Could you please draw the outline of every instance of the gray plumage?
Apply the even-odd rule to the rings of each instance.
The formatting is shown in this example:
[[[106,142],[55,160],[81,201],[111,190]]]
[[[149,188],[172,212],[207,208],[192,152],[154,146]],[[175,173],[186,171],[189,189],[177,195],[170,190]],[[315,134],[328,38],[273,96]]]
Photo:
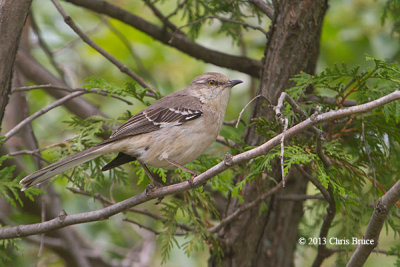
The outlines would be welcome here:
[[[177,168],[171,162],[176,162],[176,164],[183,165],[197,158],[216,139],[222,124],[229,95],[230,88],[243,81],[235,80],[230,80],[222,74],[209,72],[196,77],[187,88],[164,97],[138,113],[123,124],[106,140],[90,148],[52,164],[25,177],[20,182],[24,190],[35,185],[39,184],[56,175],[83,163],[105,154],[119,151],[119,155],[102,169],[107,170],[136,159],[145,164],[168,169]]]

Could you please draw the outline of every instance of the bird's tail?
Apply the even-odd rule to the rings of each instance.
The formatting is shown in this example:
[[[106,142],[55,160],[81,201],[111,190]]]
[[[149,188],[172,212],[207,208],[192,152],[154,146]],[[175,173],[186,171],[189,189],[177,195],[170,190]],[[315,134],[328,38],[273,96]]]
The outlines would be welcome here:
[[[19,183],[23,186],[22,191],[39,184],[49,179],[54,176],[74,167],[98,157],[108,152],[106,148],[107,145],[98,145],[68,157],[61,160],[52,164],[29,175],[23,178]]]

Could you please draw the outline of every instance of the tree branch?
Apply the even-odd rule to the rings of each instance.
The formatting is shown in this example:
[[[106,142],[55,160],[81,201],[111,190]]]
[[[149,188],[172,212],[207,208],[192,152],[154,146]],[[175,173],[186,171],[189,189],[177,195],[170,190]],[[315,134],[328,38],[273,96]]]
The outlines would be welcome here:
[[[105,206],[109,206],[115,204],[115,202],[113,202],[101,195],[97,193],[93,195],[89,192],[87,192],[83,190],[70,187],[66,188],[74,193],[91,197],[93,197],[99,201]],[[135,208],[131,208],[127,210],[127,211],[144,215],[156,220],[163,222],[167,221],[166,220],[163,216],[156,214],[146,210]],[[193,232],[195,231],[195,229],[185,224],[177,222],[179,223],[175,224],[178,226],[182,229],[186,231]]]
[[[280,134],[261,145],[252,149],[237,155],[230,157],[229,163],[224,161],[217,164],[211,168],[195,177],[191,184],[187,181],[155,189],[147,194],[143,192],[130,198],[104,208],[98,210],[69,215],[63,214],[51,220],[41,223],[21,225],[14,227],[0,229],[0,239],[20,237],[47,232],[53,230],[62,228],[69,225],[104,220],[114,215],[140,204],[150,200],[189,190],[194,187],[198,187],[204,184],[213,177],[234,165],[242,163],[267,153],[276,146],[280,144],[282,134]],[[373,101],[356,106],[331,111],[317,115],[313,115],[304,121],[297,124],[286,131],[285,138],[288,139],[313,126],[319,123],[340,118],[354,114],[370,111],[370,110],[400,99],[400,91],[396,91]],[[388,196],[394,194],[392,189],[387,192]],[[395,193],[400,194],[400,189]],[[400,186],[400,181],[396,185]]]
[[[12,136],[15,134],[23,127],[28,123],[32,121],[36,118],[44,114],[50,110],[55,108],[61,105],[67,101],[75,97],[85,94],[85,92],[83,91],[77,91],[66,96],[41,109],[30,116],[26,118],[4,135],[6,137],[2,140],[5,142]]]
[[[119,68],[121,72],[125,73],[139,83],[143,88],[147,88],[152,92],[154,96],[158,95],[154,88],[151,86],[141,77],[132,70],[122,63],[90,39],[75,23],[56,0],[51,0],[57,9],[64,19],[65,23],[70,26],[71,29],[86,43],[90,46],[97,51],[113,64]]]
[[[83,88],[75,88],[63,87],[55,86],[50,84],[46,84],[46,85],[25,86],[12,89],[12,93],[16,92],[20,92],[33,90],[38,89],[49,89],[65,91],[70,93],[75,92],[81,91],[89,93],[95,93],[104,96],[109,96],[113,98],[117,99],[129,105],[132,105],[133,103],[117,95],[109,93],[107,90],[102,89],[98,88],[90,89],[90,90]]]
[[[153,76],[145,67],[140,57],[133,48],[130,41],[126,38],[126,36],[110,23],[108,19],[104,18],[104,22],[108,28],[112,31],[128,50],[130,53],[132,57],[135,62],[138,69],[147,79],[151,81],[152,84],[156,87],[157,87],[157,83]]]
[[[269,190],[263,193],[256,199],[246,204],[234,212],[223,219],[218,225],[208,229],[209,232],[213,233],[217,232],[223,227],[234,220],[243,213],[248,210],[254,207],[267,198],[278,191],[279,189],[283,187],[283,181],[280,182],[280,183],[273,187]]]
[[[100,0],[65,0],[78,6],[84,7],[95,12],[106,15],[123,22],[147,34],[157,40],[165,44],[173,47],[193,57],[215,65],[239,71],[250,75],[259,79],[259,75],[262,65],[260,61],[241,56],[232,55],[210,49],[195,43],[185,36],[180,34],[174,34],[143,19],[106,1]]]
[[[162,232],[157,231],[151,228],[141,224],[140,223],[130,219],[125,218],[124,220],[123,218],[123,221],[131,223],[138,226],[139,227],[144,229],[148,231],[154,233],[152,234],[158,235],[162,233]],[[174,235],[179,236],[183,236],[187,234],[188,233],[182,232],[177,232],[179,233],[174,233]]]
[[[216,16],[206,16],[188,23],[184,25],[179,27],[174,33],[174,35],[179,32],[182,28],[197,24],[205,20],[210,19],[215,19],[219,20],[223,22],[229,22],[227,23],[237,24],[242,26],[245,28],[249,28],[260,31],[261,32],[265,35],[269,34],[261,27],[260,26],[256,26],[246,23],[227,18]]]
[[[147,6],[151,9],[155,16],[159,18],[165,26],[169,27],[171,30],[179,32],[181,34],[185,34],[179,29],[166,17],[162,14],[160,10],[158,10],[154,4],[149,0],[143,0]]]
[[[58,87],[70,87],[63,81],[62,81],[56,77],[45,68],[36,60],[32,56],[21,51],[18,51],[16,60],[16,64],[23,75],[28,79],[38,84],[51,84]],[[85,99],[81,97],[77,97],[72,99],[63,105],[73,114],[77,115],[78,117],[85,118],[95,115],[101,116],[107,118],[108,116],[106,115],[97,108]],[[45,90],[48,94],[57,99],[61,98],[69,94],[60,90],[54,90],[45,88]]]
[[[363,244],[359,245],[354,252],[346,266],[349,267],[359,266],[363,266],[363,265],[373,250],[378,244],[379,236],[386,218],[389,212],[392,207],[400,198],[400,180],[393,185],[390,190],[379,199],[376,204],[375,208],[363,237],[363,239],[368,240],[373,240],[373,243],[371,245]]]
[[[64,71],[57,62],[54,57],[54,55],[44,40],[41,33],[40,29],[37,24],[32,12],[31,11],[30,15],[32,23],[32,29],[36,36],[38,40],[39,45],[43,51],[44,52],[54,68],[61,77],[65,80],[65,75]]]
[[[268,18],[273,19],[274,13],[274,12],[273,8],[264,1],[262,0],[250,0],[250,2],[251,2],[260,9],[263,13],[267,15]]]
[[[314,200],[325,200],[325,198],[321,195],[309,195],[291,194],[287,194],[285,195],[281,195],[277,196],[277,199],[282,200],[293,201],[297,201]]]

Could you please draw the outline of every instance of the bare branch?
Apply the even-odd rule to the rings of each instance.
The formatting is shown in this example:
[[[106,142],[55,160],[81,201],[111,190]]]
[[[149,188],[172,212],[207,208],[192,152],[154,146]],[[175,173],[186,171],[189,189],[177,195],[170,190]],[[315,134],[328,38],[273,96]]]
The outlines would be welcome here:
[[[32,24],[32,28],[38,40],[39,45],[48,58],[55,69],[61,77],[65,80],[65,74],[63,70],[56,61],[53,54],[50,49],[47,45],[42,36],[40,29],[37,24],[34,16],[32,12],[30,13]]]
[[[240,121],[241,121],[241,117],[243,113],[250,104],[255,100],[260,97],[264,97],[262,95],[258,95],[253,98],[244,106],[239,114],[237,121],[236,119],[235,128],[239,127],[238,126]]]
[[[176,15],[178,13],[179,9],[183,8],[187,3],[188,0],[184,0],[176,6],[175,10],[171,12],[171,13],[166,16],[167,19],[171,18],[171,17]]]
[[[151,228],[141,224],[133,220],[125,218],[125,219],[122,220],[136,225],[140,227],[141,228],[146,229],[146,230],[151,232],[155,234],[156,235],[158,235],[162,233],[162,232],[157,231]],[[182,233],[180,232],[178,232],[173,235],[182,236],[183,236],[187,234],[187,233],[182,232]]]
[[[71,49],[77,44],[83,40],[78,36],[54,51],[53,54],[56,55],[60,54],[61,53],[66,49]],[[105,22],[105,20],[102,20],[93,27],[89,29],[84,31],[85,34],[88,35],[95,33],[100,30]]]
[[[392,186],[390,190],[379,199],[376,204],[375,208],[363,237],[364,240],[371,240],[373,244],[362,244],[357,247],[346,266],[349,267],[359,266],[363,266],[363,265],[373,250],[378,244],[379,236],[386,218],[390,210],[393,206],[400,198],[400,179]]]
[[[237,21],[227,18],[215,16],[206,16],[188,23],[180,27],[174,32],[173,39],[175,34],[180,32],[180,29],[197,24],[205,20],[210,19],[215,19],[225,22],[241,25],[245,28],[249,28],[260,31],[261,32],[265,35],[267,35],[267,33],[263,28],[259,26],[255,26],[250,24],[238,21]]]
[[[130,41],[126,38],[124,34],[122,33],[110,23],[108,19],[104,19],[104,22],[109,29],[113,32],[128,50],[130,53],[136,64],[136,65],[141,73],[146,76],[146,78],[150,80],[151,81],[153,85],[157,87],[157,83],[150,72],[146,69],[140,57],[135,51],[132,46]]]
[[[314,95],[307,95],[303,100],[315,102],[319,103],[332,104],[336,104],[336,98],[330,97],[321,97]],[[356,100],[350,100],[346,99],[343,103],[343,106],[347,107],[350,106],[354,106],[357,104]]]
[[[216,142],[217,142],[226,146],[231,147],[236,147],[239,145],[233,141],[229,139],[227,140],[222,136],[217,136]]]
[[[131,223],[140,227],[141,228],[142,228],[156,235],[160,235],[158,234],[162,233],[151,228],[141,224],[133,220],[125,218],[124,220],[123,218],[123,221]]]
[[[281,180],[281,182],[262,194],[256,199],[244,205],[231,214],[226,217],[217,225],[213,227],[208,229],[209,232],[213,233],[217,232],[223,227],[234,220],[243,213],[248,210],[254,207],[267,198],[278,191],[279,189],[283,187],[283,183]]]
[[[282,116],[282,110],[284,102],[286,101],[290,104],[294,111],[295,112],[301,116],[299,117],[303,119],[303,120],[307,118],[307,114],[305,112],[286,92],[282,92],[278,100],[278,104],[274,107],[274,110],[279,121]],[[314,126],[313,125],[312,129],[317,135],[318,137],[322,137],[323,133],[323,132]]]
[[[39,148],[31,150],[21,150],[13,152],[8,153],[6,156],[14,156],[27,154],[29,155],[33,155],[37,154],[37,153],[54,147],[64,145],[67,143],[65,142],[61,142],[53,144],[43,147],[44,148]]]
[[[73,31],[86,43],[90,46],[97,51],[112,63],[120,69],[120,71],[128,75],[140,84],[143,88],[147,88],[152,92],[154,96],[157,96],[157,92],[141,77],[106,51],[94,42],[79,28],[56,0],[51,0],[57,9],[64,19],[65,23],[70,26]]]
[[[110,94],[107,90],[96,88],[88,90],[84,88],[73,88],[56,86],[49,84],[44,85],[26,86],[22,87],[14,88],[11,93],[18,92],[29,91],[37,89],[44,89],[44,88],[48,89],[59,90],[69,92],[76,92],[81,91],[89,93],[96,93],[103,96],[109,96],[113,98],[117,99],[129,105],[132,105],[133,103],[119,96],[114,94]]]
[[[314,200],[325,200],[325,198],[321,195],[311,195],[293,194],[287,194],[285,195],[281,195],[277,196],[277,199],[282,200],[293,201],[297,201]]]
[[[267,153],[276,146],[280,144],[282,134],[280,134],[261,145],[250,150],[231,157],[229,164],[221,162],[195,177],[191,184],[187,181],[158,188],[147,193],[143,192],[130,198],[104,208],[98,210],[69,215],[63,214],[46,222],[6,228],[0,228],[0,239],[5,239],[17,237],[22,237],[62,228],[71,225],[89,222],[104,220],[114,215],[127,210],[135,206],[150,200],[185,191],[201,186],[213,177],[234,165],[242,163]],[[288,139],[311,127],[316,124],[371,110],[396,100],[400,99],[400,91],[396,91],[373,101],[367,103],[352,107],[334,110],[318,115],[314,115],[302,122],[288,129],[285,136]],[[400,189],[395,188],[399,191],[393,192],[392,188],[386,195],[400,194]],[[400,181],[396,185],[400,186]]]
[[[228,54],[210,49],[195,43],[184,35],[178,34],[173,35],[173,33],[167,31],[163,28],[155,25],[121,8],[103,0],[66,0],[66,1],[89,9],[98,13],[107,15],[113,18],[123,22],[147,34],[157,40],[167,45],[174,47],[183,52],[193,57],[215,65],[239,71],[250,75],[254,77],[258,78],[262,65],[260,61],[241,56],[237,56]],[[171,37],[174,37],[172,41],[170,43]]]
[[[164,25],[168,27],[172,30],[181,34],[185,34],[177,28],[169,19],[162,14],[150,0],[143,0],[146,4],[158,18],[162,21]]]
[[[106,198],[100,194],[97,193],[93,195],[90,193],[83,190],[70,187],[66,188],[74,193],[91,197],[93,197],[98,200],[105,206],[109,206],[115,204],[115,202],[113,202]],[[141,214],[162,222],[167,221],[164,217],[146,210],[135,208],[131,208],[127,210],[127,211]],[[186,231],[193,232],[195,231],[195,229],[183,223],[177,222],[177,226]]]
[[[274,13],[274,12],[273,8],[264,1],[262,0],[250,0],[250,2],[251,2],[260,9],[263,13],[267,15],[268,18],[273,19]]]
[[[5,142],[12,136],[15,134],[23,127],[28,123],[32,121],[36,118],[44,114],[50,110],[55,108],[61,105],[65,102],[75,97],[85,94],[85,92],[83,91],[80,91],[69,94],[64,97],[41,109],[30,116],[26,118],[4,135],[6,137],[2,140]]]
[[[16,64],[18,68],[26,78],[38,84],[51,84],[58,87],[69,87],[65,82],[61,80],[56,77],[45,68],[35,59],[31,55],[18,51],[16,60]],[[90,116],[95,115],[101,116],[107,118],[108,116],[106,115],[95,106],[85,99],[81,97],[77,97],[65,102],[64,106],[72,113],[82,118],[85,118]],[[59,99],[66,96],[68,94],[60,90],[55,90],[44,88],[45,91],[54,98]]]

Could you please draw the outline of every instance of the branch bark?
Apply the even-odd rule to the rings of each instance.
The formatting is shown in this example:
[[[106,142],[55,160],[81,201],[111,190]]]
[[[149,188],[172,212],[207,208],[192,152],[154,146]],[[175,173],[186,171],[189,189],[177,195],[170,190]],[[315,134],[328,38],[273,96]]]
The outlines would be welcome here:
[[[6,239],[27,236],[46,232],[62,228],[71,225],[95,221],[104,220],[114,215],[127,210],[132,207],[150,200],[185,191],[201,186],[214,176],[224,171],[234,165],[242,163],[254,158],[268,153],[271,149],[280,144],[282,136],[281,133],[263,144],[257,147],[232,157],[229,160],[229,164],[223,161],[194,178],[191,184],[187,181],[159,188],[147,193],[143,192],[137,195],[102,209],[70,215],[62,213],[57,217],[48,221],[34,224],[22,225],[6,228],[0,228],[0,239]],[[319,123],[340,118],[354,114],[366,112],[374,108],[379,107],[396,100],[400,99],[400,91],[396,91],[390,94],[373,101],[357,106],[332,111],[318,115],[314,115],[302,122],[292,127],[286,131],[285,136],[288,139]]]
[[[79,91],[72,93],[64,97],[59,99],[53,103],[39,110],[30,116],[26,118],[17,125],[15,127],[5,134],[5,137],[3,141],[6,142],[9,138],[15,134],[22,128],[27,124],[34,120],[36,118],[44,114],[50,110],[59,106],[63,104],[70,99],[77,97],[86,93],[85,91]]]
[[[56,77],[52,74],[38,62],[32,56],[19,50],[16,59],[16,64],[23,75],[28,79],[38,84],[49,84],[53,85],[57,87],[70,88],[67,84]],[[101,116],[106,118],[109,116],[106,115],[95,106],[85,99],[81,97],[77,97],[67,101],[64,105],[71,113],[77,115],[78,117],[85,118],[95,115]],[[43,89],[50,95],[55,98],[58,99],[66,96],[69,93],[58,90],[53,90],[50,88]]]
[[[271,19],[273,19],[274,12],[273,8],[269,5],[268,5],[266,1],[262,0],[250,0],[250,2],[251,2],[265,14]]]
[[[365,244],[362,244],[358,246],[348,262],[347,267],[363,266],[365,262],[371,253],[378,244],[379,236],[386,218],[390,210],[393,206],[400,198],[400,180],[395,183],[395,184],[390,190],[377,201],[375,208],[363,237],[364,240],[373,240],[373,244],[369,245]]]
[[[105,50],[89,38],[75,23],[72,19],[65,11],[59,3],[55,0],[51,0],[59,12],[62,16],[66,24],[86,43],[98,52],[113,64],[119,68],[121,72],[125,73],[132,78],[137,82],[144,88],[149,89],[153,96],[157,96],[157,93],[152,86],[151,86],[141,77],[128,67],[119,61]]]
[[[247,57],[232,55],[210,49],[195,43],[185,36],[178,33],[174,34],[141,18],[108,2],[100,0],[66,0],[66,1],[104,15],[111,17],[127,24],[147,34],[157,40],[165,44],[175,48],[193,57],[215,65],[239,71],[258,78],[261,70],[261,62]]]
[[[3,119],[5,108],[8,102],[11,85],[14,62],[22,30],[29,12],[30,6],[32,0],[22,0],[18,1],[10,0],[3,0],[0,4],[0,71],[0,124]]]

